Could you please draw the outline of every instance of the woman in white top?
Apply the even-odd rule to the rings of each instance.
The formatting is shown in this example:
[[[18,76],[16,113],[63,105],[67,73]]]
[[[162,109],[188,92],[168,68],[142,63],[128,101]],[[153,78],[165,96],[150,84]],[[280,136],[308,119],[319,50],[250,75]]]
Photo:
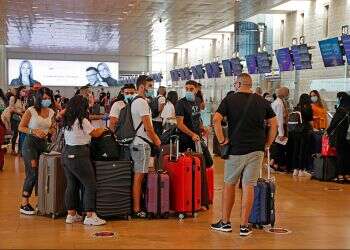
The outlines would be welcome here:
[[[166,125],[169,124],[176,124],[176,116],[175,109],[176,103],[178,100],[178,95],[176,91],[170,91],[167,96],[167,101],[165,106],[161,114],[161,117],[163,121],[163,127],[166,128]]]
[[[12,147],[12,153],[15,154],[15,148],[18,135],[18,129],[21,118],[25,110],[25,106],[23,100],[23,98],[25,94],[25,87],[21,86],[13,90],[14,95],[10,97],[9,103],[9,107],[11,112],[11,116],[10,121],[12,133],[12,141],[11,139]],[[21,150],[21,146],[23,145],[18,145],[18,152],[22,151]]]
[[[63,120],[64,136],[66,144],[64,148],[62,157],[67,183],[65,198],[65,204],[68,210],[68,214],[65,222],[69,224],[82,221],[82,217],[77,212],[76,207],[79,202],[78,199],[77,201],[80,183],[84,186],[84,195],[83,199],[84,209],[87,215],[84,221],[84,225],[102,225],[107,222],[97,217],[95,212],[96,208],[96,182],[93,167],[90,158],[90,150],[89,146],[91,137],[100,137],[104,132],[104,128],[94,128],[88,120],[89,114],[89,104],[87,99],[80,95],[75,95],[68,103],[64,115]]]
[[[28,215],[34,215],[35,211],[28,201],[37,182],[38,176],[38,161],[41,154],[47,150],[47,139],[49,135],[55,133],[54,111],[50,108],[52,103],[53,96],[51,90],[47,88],[42,88],[37,92],[34,106],[27,109],[23,116],[19,125],[19,131],[27,134],[24,141],[22,151],[24,162],[26,175],[23,187],[22,200],[22,204],[20,208],[20,213]]]

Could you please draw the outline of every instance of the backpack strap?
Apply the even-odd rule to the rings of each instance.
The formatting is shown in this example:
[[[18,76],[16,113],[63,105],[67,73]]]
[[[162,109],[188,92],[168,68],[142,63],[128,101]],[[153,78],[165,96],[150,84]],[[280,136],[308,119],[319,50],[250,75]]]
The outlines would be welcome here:
[[[140,98],[142,98],[142,97],[138,95],[137,97],[136,95],[135,99],[134,97],[130,103],[130,108],[131,110],[131,106],[134,101]],[[142,119],[135,131],[137,134],[138,131],[141,127],[143,123]]]

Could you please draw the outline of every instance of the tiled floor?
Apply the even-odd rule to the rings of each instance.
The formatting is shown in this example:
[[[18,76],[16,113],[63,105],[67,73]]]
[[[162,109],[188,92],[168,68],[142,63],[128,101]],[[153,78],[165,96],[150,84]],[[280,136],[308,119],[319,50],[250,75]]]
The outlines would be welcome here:
[[[75,248],[79,249],[96,248],[197,248],[205,249],[232,248],[264,248],[268,249],[295,248],[303,249],[308,248],[318,249],[323,248],[350,248],[350,186],[300,179],[282,174],[276,175],[277,181],[277,195],[276,199],[277,213],[277,226],[289,229],[293,233],[286,235],[276,235],[261,231],[254,231],[253,235],[247,238],[238,237],[239,210],[237,205],[232,214],[232,220],[234,228],[234,233],[220,233],[209,230],[209,225],[219,217],[221,204],[220,199],[221,195],[223,172],[223,165],[221,160],[216,159],[215,205],[208,211],[200,213],[198,218],[194,219],[190,218],[180,221],[175,218],[167,220],[151,220],[109,221],[107,225],[99,228],[88,227],[81,225],[65,225],[63,218],[55,220],[43,217],[28,217],[19,215],[18,209],[23,178],[23,167],[20,160],[7,155],[4,172],[0,172],[0,248],[43,248],[47,249],[60,248]],[[94,232],[104,230],[117,232],[116,238],[97,239],[93,236]],[[341,187],[343,191],[324,191],[328,187]]]

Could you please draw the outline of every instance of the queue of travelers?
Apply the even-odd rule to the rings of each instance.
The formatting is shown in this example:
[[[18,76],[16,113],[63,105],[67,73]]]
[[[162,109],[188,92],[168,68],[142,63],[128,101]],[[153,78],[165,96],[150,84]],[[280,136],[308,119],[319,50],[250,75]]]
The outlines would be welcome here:
[[[180,152],[185,152],[189,149],[196,152],[196,143],[209,133],[201,118],[201,111],[206,107],[200,84],[192,80],[186,82],[184,87],[185,95],[181,98],[176,91],[168,91],[161,85],[155,95],[153,79],[143,74],[137,80],[136,85],[126,84],[116,97],[102,89],[95,95],[90,86],[82,86],[71,99],[62,96],[59,90],[55,92],[37,83],[29,90],[24,87],[18,87],[5,94],[0,90],[1,126],[12,131],[11,149],[13,154],[22,154],[24,163],[25,175],[20,212],[27,215],[35,215],[35,209],[30,203],[30,198],[38,179],[38,159],[59,129],[63,129],[65,144],[62,156],[67,183],[65,202],[68,213],[65,222],[70,224],[83,221],[85,225],[102,225],[107,222],[97,216],[95,203],[96,189],[96,182],[90,157],[89,145],[91,138],[99,138],[107,128],[96,128],[90,123],[95,119],[101,119],[106,116],[93,113],[96,102],[104,109],[103,113],[108,113],[109,122],[108,127],[114,133],[120,124],[121,111],[130,104],[133,123],[136,131],[136,136],[126,151],[133,163],[132,200],[133,218],[145,218],[147,214],[142,207],[142,184],[146,174],[153,167],[161,142],[160,138],[167,126],[176,126],[178,132]],[[213,230],[232,232],[230,220],[231,212],[235,199],[236,184],[241,180],[243,193],[240,227],[240,235],[245,236],[250,235],[252,231],[248,223],[248,218],[254,201],[254,189],[264,157],[264,152],[271,151],[271,168],[276,171],[290,172],[294,176],[305,177],[310,176],[312,165],[314,134],[318,132],[327,133],[337,149],[337,177],[333,180],[339,182],[350,181],[350,158],[346,156],[350,151],[350,131],[349,127],[350,97],[346,92],[338,93],[336,112],[328,127],[328,108],[317,89],[301,95],[296,106],[291,108],[289,97],[289,89],[285,87],[278,88],[274,94],[264,93],[260,87],[252,91],[253,82],[249,74],[244,73],[234,82],[234,92],[230,92],[222,101],[214,115],[213,122],[216,137],[221,147],[227,147],[228,156],[225,160],[224,185],[222,200],[223,207],[220,220],[210,226]],[[83,202],[86,215],[84,221],[77,211],[79,185],[84,185],[84,195]],[[300,114],[300,125],[297,131],[289,128],[289,120],[293,113]],[[228,121],[228,137],[223,134],[222,121]]]

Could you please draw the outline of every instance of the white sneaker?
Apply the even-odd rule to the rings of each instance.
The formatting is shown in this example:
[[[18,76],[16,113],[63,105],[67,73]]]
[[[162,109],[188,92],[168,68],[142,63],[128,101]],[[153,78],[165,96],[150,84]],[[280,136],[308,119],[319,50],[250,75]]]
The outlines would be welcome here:
[[[303,173],[304,177],[309,177],[309,179],[312,175],[308,172],[305,170]]]
[[[300,170],[299,171],[298,176],[300,177],[304,177],[304,171]]]
[[[299,171],[296,169],[294,169],[293,176],[298,176]]]
[[[87,225],[94,226],[98,226],[106,224],[106,221],[96,216],[92,217],[85,217],[84,223],[82,224]]]
[[[65,223],[70,224],[72,224],[76,222],[81,222],[83,219],[82,215],[81,217],[77,212],[74,216],[70,215],[67,215]]]

